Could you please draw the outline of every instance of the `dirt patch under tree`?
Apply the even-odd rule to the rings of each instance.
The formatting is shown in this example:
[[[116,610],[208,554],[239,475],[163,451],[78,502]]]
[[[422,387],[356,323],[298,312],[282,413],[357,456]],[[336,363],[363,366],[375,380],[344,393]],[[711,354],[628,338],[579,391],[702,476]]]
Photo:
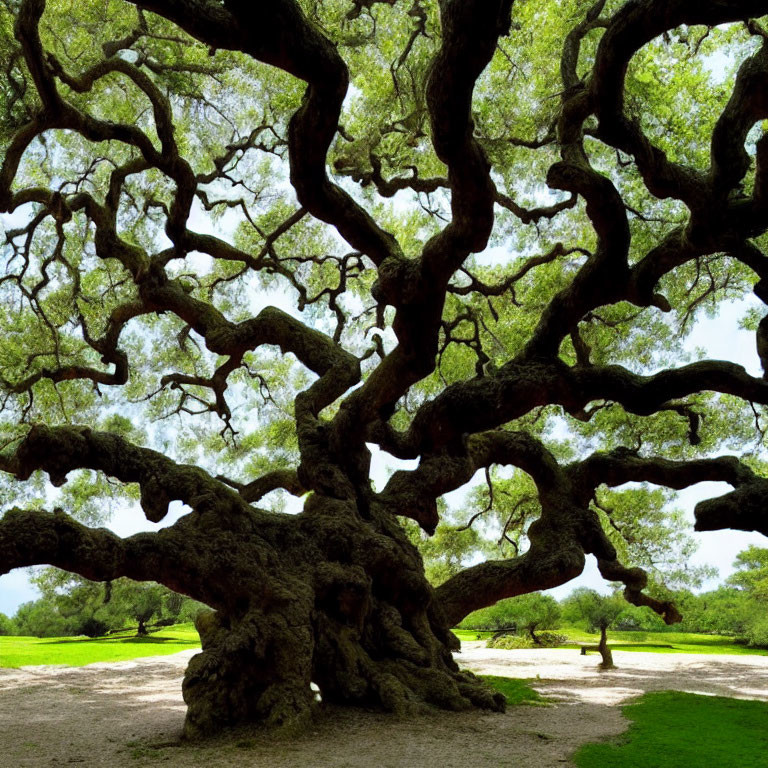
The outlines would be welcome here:
[[[395,768],[418,765],[446,768],[479,768],[571,766],[569,757],[580,744],[622,732],[627,726],[618,705],[648,690],[674,690],[768,700],[768,657],[614,652],[617,669],[605,673],[597,669],[599,655],[581,656],[575,650],[493,650],[470,641],[458,658],[461,664],[474,672],[532,679],[534,687],[553,701],[549,707],[519,706],[502,715],[478,712],[456,713],[435,712],[408,719],[350,710],[330,710],[319,717],[314,728],[298,737],[274,737],[252,728],[243,728],[217,740],[195,745],[178,742],[186,709],[181,698],[181,681],[188,659],[195,651],[118,663],[98,663],[79,668],[43,666],[0,671],[0,751],[4,766],[19,768],[78,765],[90,767],[161,765],[173,768],[221,768],[235,764],[247,768],[268,765],[272,768],[377,766]]]

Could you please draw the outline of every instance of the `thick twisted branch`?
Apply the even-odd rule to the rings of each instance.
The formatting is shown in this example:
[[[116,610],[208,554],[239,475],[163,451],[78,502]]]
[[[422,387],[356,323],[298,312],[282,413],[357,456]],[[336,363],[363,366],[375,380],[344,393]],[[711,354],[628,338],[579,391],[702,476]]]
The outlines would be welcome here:
[[[94,431],[87,427],[65,426],[55,428],[37,424],[30,431],[11,456],[2,458],[1,469],[14,475],[18,480],[27,480],[35,470],[45,470],[53,484],[59,486],[66,482],[67,473],[80,469],[96,470],[127,483],[139,483],[141,490],[141,506],[148,520],[159,522],[166,515],[171,501],[179,500],[200,512],[213,507],[223,509],[223,501],[232,513],[242,512],[247,509],[237,493],[195,466],[178,464],[159,452],[137,446],[113,433]]]
[[[25,510],[13,508],[0,517],[0,575],[17,568],[45,563],[76,573],[95,581],[105,581],[127,576],[145,580],[152,560],[157,558],[154,534],[139,534],[128,539],[122,539],[106,529],[93,529],[78,523],[59,509],[49,512],[42,510]]]
[[[432,65],[426,92],[434,148],[438,156],[448,167],[448,179],[451,190],[452,221],[425,244],[419,262],[397,262],[391,259],[381,264],[373,294],[379,303],[392,305],[398,308],[392,325],[400,344],[382,362],[358,391],[348,398],[336,424],[336,432],[362,429],[369,423],[391,413],[397,400],[414,384],[433,370],[445,295],[450,278],[471,252],[484,249],[491,234],[495,188],[491,179],[489,164],[480,144],[473,135],[471,104],[475,82],[492,57],[499,37],[509,31],[511,0],[496,0],[490,3],[472,0],[441,5],[443,32],[442,45]]]
[[[393,236],[381,229],[365,210],[327,177],[326,160],[328,148],[337,130],[342,103],[348,87],[348,70],[335,48],[305,16],[296,0],[280,0],[257,8],[241,0],[231,0],[222,5],[211,2],[196,3],[189,0],[153,0],[139,5],[173,21],[198,40],[216,48],[242,51],[261,61],[279,67],[309,84],[303,104],[293,117],[289,129],[289,153],[291,164],[291,180],[301,204],[316,217],[333,225],[354,249],[366,254],[378,265],[388,258],[402,259],[400,247]]]

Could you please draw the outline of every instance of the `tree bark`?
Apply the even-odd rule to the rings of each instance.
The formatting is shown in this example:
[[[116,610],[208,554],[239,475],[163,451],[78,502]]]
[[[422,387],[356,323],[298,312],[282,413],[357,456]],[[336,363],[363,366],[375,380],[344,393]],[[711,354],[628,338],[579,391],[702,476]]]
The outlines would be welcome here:
[[[200,615],[196,624],[202,638],[202,653],[192,659],[184,679],[184,697],[189,707],[185,729],[187,736],[205,735],[228,723],[256,720],[271,726],[294,728],[306,723],[316,702],[310,683],[317,684],[323,701],[375,707],[403,715],[429,705],[457,711],[475,706],[501,711],[505,700],[468,672],[460,672],[450,652],[458,646],[434,598],[434,591],[424,577],[422,559],[392,516],[368,512],[365,520],[358,505],[313,495],[302,514],[279,532],[280,537],[291,536],[288,551],[282,550],[278,567],[270,563],[258,585],[227,578],[225,603],[206,592],[196,596],[217,610]],[[234,561],[246,567],[251,558],[247,545],[232,553]],[[210,561],[210,569],[220,571],[216,561]]]
[[[316,701],[310,683],[317,684],[323,701],[376,707],[402,715],[429,705],[457,711],[475,706],[500,711],[505,701],[471,674],[459,670],[450,653],[458,644],[438,609],[432,589],[424,577],[421,558],[395,521],[380,516],[364,520],[355,505],[314,496],[289,533],[286,525],[280,533],[291,535],[288,556],[264,569],[258,584],[239,575],[253,557],[247,545],[230,548],[229,557],[237,566],[223,584],[221,566],[213,559],[207,561],[201,584],[215,575],[218,595],[206,590],[194,595],[217,610],[200,614],[196,623],[202,642],[202,652],[191,660],[182,689],[189,708],[185,728],[187,737],[206,735],[227,724],[255,720],[274,727],[301,728],[309,719]]]
[[[597,650],[601,653],[602,660],[600,664],[600,668],[606,670],[615,668],[611,651],[607,643],[607,626],[603,625],[599,628],[601,629],[601,635]]]
[[[191,659],[182,684],[188,710],[184,730],[187,738],[202,737],[239,722],[257,722],[269,727],[296,729],[307,725],[315,705],[314,682],[324,702],[379,708],[402,715],[433,706],[454,711],[477,707],[503,712],[506,700],[469,672],[460,671],[450,652],[459,646],[425,576],[421,557],[391,512],[314,494],[298,516],[262,515],[246,505],[234,511],[211,499],[204,512],[196,511],[156,534],[142,534],[122,540],[107,531],[88,529],[61,512],[11,510],[0,523],[0,571],[44,560],[90,577],[152,579],[211,606],[196,620],[203,651]]]

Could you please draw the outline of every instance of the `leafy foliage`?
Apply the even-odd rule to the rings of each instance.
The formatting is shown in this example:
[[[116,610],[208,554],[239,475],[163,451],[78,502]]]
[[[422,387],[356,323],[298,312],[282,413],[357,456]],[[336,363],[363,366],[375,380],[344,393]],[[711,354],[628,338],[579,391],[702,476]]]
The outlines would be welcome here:
[[[738,554],[734,565],[736,572],[727,580],[729,584],[742,590],[751,598],[768,605],[768,549],[752,546]]]
[[[49,637],[80,635],[94,637],[138,625],[138,634],[146,634],[145,625],[151,622],[167,624],[182,623],[191,619],[205,606],[171,591],[161,585],[137,583],[127,579],[119,579],[107,584],[96,583],[53,569],[46,569],[35,577],[36,584],[43,594],[38,600],[21,605],[14,618],[15,635]]]
[[[525,637],[517,635],[505,634],[496,636],[487,641],[486,646],[490,648],[507,649],[507,650],[516,649],[553,648],[558,647],[564,644],[568,641],[567,635],[547,631],[536,633],[536,642],[530,637]]]
[[[617,622],[626,607],[625,601],[618,595],[605,596],[586,588],[580,588],[571,593],[565,602],[576,611],[569,612],[571,616],[575,613],[577,619],[585,620],[588,631],[592,632],[609,628]]]
[[[491,630],[516,630],[521,633],[527,632],[531,640],[536,642],[538,630],[553,629],[557,627],[561,616],[561,608],[552,596],[538,593],[534,593],[501,601],[493,606],[469,614],[458,627],[462,629]]]
[[[17,634],[15,624],[12,619],[5,615],[0,613],[0,635],[12,635]]]

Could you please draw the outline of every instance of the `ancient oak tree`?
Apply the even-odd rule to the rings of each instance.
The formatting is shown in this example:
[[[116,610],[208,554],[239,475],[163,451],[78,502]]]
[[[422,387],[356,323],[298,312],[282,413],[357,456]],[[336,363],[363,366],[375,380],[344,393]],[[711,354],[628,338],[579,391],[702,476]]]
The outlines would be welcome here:
[[[313,707],[315,682],[325,701],[405,712],[418,706],[502,708],[501,698],[454,664],[452,627],[473,609],[571,580],[593,554],[605,579],[625,583],[625,598],[676,621],[675,606],[649,597],[644,569],[663,549],[665,504],[671,492],[705,480],[727,482],[733,489],[696,506],[696,528],[768,531],[768,487],[754,442],[763,440],[768,381],[732,362],[697,358],[683,343],[698,317],[724,301],[751,297],[743,324],[755,332],[757,358],[768,372],[768,263],[768,138],[763,132],[768,113],[768,0],[513,0],[1,0],[0,5],[0,212],[3,216],[0,337],[2,516],[0,520],[0,571],[47,563],[94,580],[155,580],[212,607],[197,620],[204,650],[191,661],[183,684],[190,737],[245,719],[281,726],[303,722]],[[134,502],[157,524],[182,503],[187,513],[172,525],[123,539],[94,524],[104,509]],[[442,497],[478,475],[487,483],[442,526]],[[426,577],[418,540],[444,553],[444,580],[435,587]],[[372,452],[413,462],[377,485],[372,482]],[[287,493],[303,499],[298,515],[280,508]],[[488,556],[466,567],[471,548]]]

